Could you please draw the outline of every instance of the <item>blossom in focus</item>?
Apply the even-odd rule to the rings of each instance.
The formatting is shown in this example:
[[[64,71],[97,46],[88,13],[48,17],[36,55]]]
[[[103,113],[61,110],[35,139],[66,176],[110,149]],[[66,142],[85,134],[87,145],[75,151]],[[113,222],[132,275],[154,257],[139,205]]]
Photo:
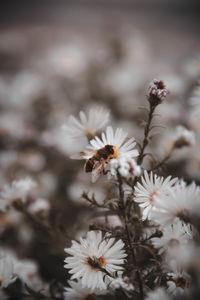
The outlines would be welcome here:
[[[138,156],[138,151],[139,150],[135,149],[136,143],[134,138],[131,138],[126,141],[127,136],[127,132],[120,128],[117,128],[115,132],[111,126],[106,128],[106,133],[102,133],[101,139],[97,136],[92,140],[91,140],[89,145],[87,146],[87,150],[76,155],[72,156],[72,158],[77,159],[86,159],[86,160],[91,158],[96,154],[98,150],[105,148],[106,146],[112,149],[112,154],[109,149],[108,154],[105,159],[99,155],[96,159],[94,164],[98,162],[100,171],[98,173],[98,168],[93,167],[92,172],[92,181],[95,182],[101,173],[104,168],[104,164],[108,170],[110,166],[109,162],[113,159],[118,160],[124,158],[125,160],[128,156],[129,161],[134,158]]]
[[[147,219],[155,206],[155,201],[158,197],[162,201],[163,197],[167,195],[172,186],[177,182],[177,178],[175,178],[171,179],[171,176],[166,177],[168,178],[160,177],[152,172],[151,171],[149,175],[145,169],[144,174],[141,178],[141,183],[138,182],[135,188],[135,194],[134,201],[138,203],[141,208],[143,208],[142,215],[143,220]]]
[[[138,152],[135,148],[136,144],[135,140],[133,137],[128,140],[129,141],[125,141],[127,137],[128,133],[123,130],[124,129],[118,128],[117,128],[115,132],[111,126],[110,126],[106,128],[106,133],[101,135],[102,140],[101,140],[97,137],[94,139],[90,141],[90,145],[88,147],[89,150],[97,150],[107,145],[111,145],[115,147],[115,150],[114,157],[111,158],[117,158],[124,155],[128,155],[129,157],[133,158],[138,156]]]
[[[125,258],[127,255],[123,249],[125,244],[119,239],[116,243],[114,238],[109,238],[108,234],[103,239],[101,231],[89,231],[85,239],[80,238],[80,243],[73,241],[71,248],[66,248],[65,252],[71,255],[65,259],[65,268],[70,269],[69,273],[72,274],[71,279],[81,279],[81,283],[83,287],[87,287],[93,290],[97,288],[103,290],[107,288],[105,277],[113,276],[116,271],[124,270],[122,266],[124,264]]]
[[[82,136],[86,136],[90,139],[92,138],[108,123],[110,114],[108,110],[102,107],[97,106],[90,108],[90,109],[87,116],[83,111],[80,111],[79,115],[80,119],[78,119],[71,115],[69,118],[68,123],[62,127],[67,133],[70,137],[74,138],[78,138]]]
[[[6,208],[8,204],[16,199],[20,199],[23,202],[27,201],[26,200],[26,198],[30,191],[37,186],[36,182],[30,178],[26,178],[18,180],[12,182],[11,185],[5,185],[3,188],[3,189],[0,194],[0,210],[5,211]]]

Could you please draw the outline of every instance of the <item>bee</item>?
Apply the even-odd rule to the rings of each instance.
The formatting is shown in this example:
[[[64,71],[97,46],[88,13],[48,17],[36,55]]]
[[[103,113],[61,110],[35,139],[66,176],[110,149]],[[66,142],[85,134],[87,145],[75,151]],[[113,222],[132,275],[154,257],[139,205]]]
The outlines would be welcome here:
[[[94,182],[98,179],[100,175],[104,170],[105,165],[109,162],[109,160],[116,157],[117,155],[117,151],[116,146],[109,145],[105,145],[104,147],[99,149],[95,151],[91,151],[81,152],[77,154],[74,156],[72,157],[78,159],[87,158],[85,163],[84,168],[85,172],[89,173],[90,171],[92,174],[92,182]],[[88,158],[86,157],[91,156]]]

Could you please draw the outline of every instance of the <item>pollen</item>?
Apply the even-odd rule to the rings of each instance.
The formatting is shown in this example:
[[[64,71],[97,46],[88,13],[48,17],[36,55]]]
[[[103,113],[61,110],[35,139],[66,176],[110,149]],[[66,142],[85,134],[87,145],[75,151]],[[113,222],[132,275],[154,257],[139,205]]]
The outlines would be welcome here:
[[[99,262],[101,266],[104,266],[106,263],[105,257],[103,256],[102,255],[99,259]]]
[[[94,256],[90,257],[89,256],[86,260],[86,262],[92,270],[93,269],[101,269],[104,265],[105,267],[106,262],[105,258],[106,257],[102,256],[99,258],[98,258]]]
[[[159,192],[157,190],[155,191],[151,194],[149,198],[150,202],[154,202],[155,198],[155,196],[160,196]]]

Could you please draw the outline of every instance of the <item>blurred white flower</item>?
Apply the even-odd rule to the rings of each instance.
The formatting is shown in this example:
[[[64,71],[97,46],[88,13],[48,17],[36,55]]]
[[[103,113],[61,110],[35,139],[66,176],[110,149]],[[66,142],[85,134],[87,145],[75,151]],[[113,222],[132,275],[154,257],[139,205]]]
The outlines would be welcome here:
[[[67,124],[62,126],[62,127],[70,137],[74,138],[78,138],[82,136],[85,136],[90,138],[93,137],[108,123],[110,114],[108,110],[104,108],[99,106],[94,106],[96,107],[91,107],[87,115],[82,111],[81,110],[79,114],[80,120],[79,120],[73,116],[72,115],[70,116]]]
[[[180,244],[187,244],[190,238],[191,240],[192,236],[192,232],[190,236],[188,233],[189,229],[189,227],[187,232],[186,233],[185,228],[183,225],[180,221],[178,221],[170,225],[169,223],[169,225],[162,228],[162,232],[164,234],[159,238],[160,237],[155,237],[151,239],[151,241],[154,246],[154,247],[159,249],[159,253],[163,253],[164,251],[168,250],[168,248],[176,246]]]
[[[0,210],[5,211],[6,208],[8,204],[16,199],[20,199],[23,202],[27,201],[26,200],[26,198],[30,191],[37,186],[36,182],[30,178],[26,178],[18,180],[12,182],[11,185],[5,185],[0,193]]]
[[[116,272],[123,269],[122,265],[124,264],[125,258],[127,255],[123,249],[124,245],[121,239],[116,242],[114,238],[109,238],[108,234],[103,239],[101,231],[89,231],[85,239],[80,238],[80,243],[73,241],[71,248],[66,248],[64,251],[72,256],[65,258],[65,268],[70,269],[69,273],[74,275],[72,275],[71,279],[81,279],[81,284],[85,287],[87,287],[93,290],[96,288],[103,290],[107,288],[105,280],[106,275],[111,276]]]
[[[189,115],[189,120],[191,125],[194,129],[195,130],[199,132],[200,130],[200,85],[195,88],[191,98],[190,98],[189,102],[190,106]]]
[[[146,298],[144,299],[147,300],[169,300],[172,298],[168,296],[168,294],[164,291],[165,290],[161,288],[157,288],[157,289],[148,293]]]
[[[195,133],[192,131],[186,129],[186,128],[182,126],[178,126],[177,125],[176,130],[174,137],[174,148],[180,148],[186,146],[193,146],[195,143]]]
[[[14,266],[12,258],[8,255],[7,256],[6,251],[2,250],[0,250],[0,283],[1,287],[6,287],[10,284],[14,282],[16,280],[16,276],[14,274]]]
[[[199,275],[200,269],[200,263],[199,259],[196,258],[200,256],[200,249],[199,245],[196,245],[192,239],[189,243],[185,244],[180,244],[169,249],[168,250],[165,257],[167,265],[170,265],[172,261],[175,261],[178,266],[183,270],[188,271],[195,270]]]
[[[50,209],[50,204],[48,200],[43,198],[37,198],[36,200],[31,203],[28,207],[29,212],[33,214],[46,214],[44,215],[48,214],[48,213]]]
[[[152,211],[151,219],[160,224],[163,225],[171,224],[177,221],[177,219],[188,222],[188,218],[191,213],[198,214],[200,206],[200,189],[194,182],[186,187],[184,184],[177,184],[167,192],[169,194],[162,198],[157,197],[155,201],[155,205],[157,210]]]
[[[65,300],[82,300],[87,299],[88,296],[92,294],[92,295],[96,294],[95,295],[105,294],[106,292],[106,290],[94,289],[93,290],[87,287],[83,287],[81,283],[81,281],[80,279],[76,281],[70,280],[69,279],[68,283],[70,287],[65,288],[64,297]]]
[[[36,263],[30,260],[25,259],[21,260],[13,256],[14,268],[14,273],[20,278],[22,282],[27,284],[27,285],[33,289],[38,291],[44,288],[45,288],[45,284],[44,284],[39,276],[38,271],[38,267]]]
[[[144,174],[141,178],[141,183],[138,182],[135,188],[135,194],[134,201],[138,203],[141,208],[143,208],[142,215],[143,220],[147,219],[155,206],[155,201],[158,197],[162,201],[163,197],[167,195],[172,186],[177,182],[177,178],[175,178],[171,179],[171,176],[166,177],[168,178],[160,177],[152,172],[151,171],[149,175],[145,169]]]
[[[186,272],[181,269],[176,260],[172,260],[168,265],[170,268],[172,272],[167,273],[167,274],[170,278],[167,282],[168,287],[167,291],[171,294],[177,296],[179,296],[186,292],[189,287],[190,281],[190,277]]]

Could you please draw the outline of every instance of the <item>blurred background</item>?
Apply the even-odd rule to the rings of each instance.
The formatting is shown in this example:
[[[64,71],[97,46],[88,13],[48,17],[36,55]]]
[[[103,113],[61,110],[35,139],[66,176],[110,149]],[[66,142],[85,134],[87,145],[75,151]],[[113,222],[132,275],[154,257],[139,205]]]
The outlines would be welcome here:
[[[38,187],[30,197],[30,202],[41,198],[48,202],[49,208],[44,218],[52,230],[49,234],[42,228],[27,216],[12,214],[1,217],[1,242],[4,247],[14,248],[19,256],[37,260],[43,278],[48,281],[54,279],[66,283],[63,269],[64,247],[83,227],[87,230],[93,216],[91,211],[80,200],[81,192],[90,188],[90,178],[85,176],[82,170],[83,164],[69,159],[69,155],[78,150],[80,146],[69,142],[60,128],[66,121],[70,114],[77,116],[80,110],[84,110],[94,104],[100,104],[110,109],[112,116],[112,124],[128,131],[130,135],[142,140],[142,131],[139,120],[144,117],[144,112],[137,108],[146,105],[146,95],[149,83],[155,78],[163,79],[170,91],[168,101],[158,110],[162,116],[158,121],[171,132],[176,125],[181,124],[200,132],[200,126],[193,123],[188,114],[189,100],[200,79],[200,2],[192,0],[79,0],[75,1],[59,0],[41,1],[9,1],[1,2],[0,9],[0,188],[16,179],[29,175],[37,182]],[[189,181],[193,179],[199,181],[200,155],[198,147],[189,152],[185,151],[169,168],[170,174],[182,176]],[[105,193],[105,184],[100,181],[94,189],[100,199]],[[165,147],[161,147],[155,142],[152,147],[155,154],[162,157]],[[187,162],[186,157],[192,157],[192,162]]]

